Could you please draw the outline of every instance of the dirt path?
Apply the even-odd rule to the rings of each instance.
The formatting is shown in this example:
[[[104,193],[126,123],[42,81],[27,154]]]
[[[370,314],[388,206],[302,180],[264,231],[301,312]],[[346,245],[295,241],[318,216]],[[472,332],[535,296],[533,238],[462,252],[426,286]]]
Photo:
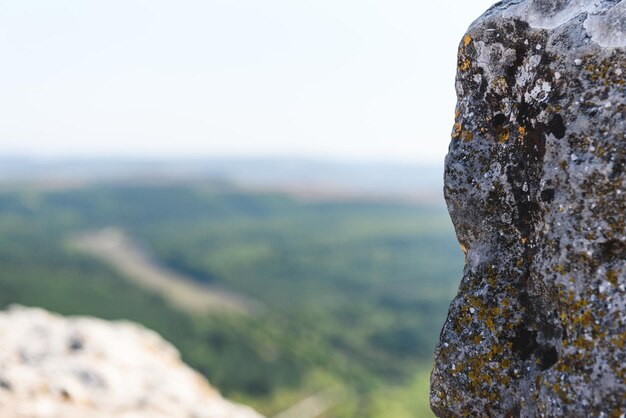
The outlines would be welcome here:
[[[172,304],[181,309],[194,313],[219,312],[228,312],[240,314],[252,314],[262,308],[259,304],[245,297],[219,288],[215,286],[202,284],[189,277],[183,275],[160,264],[136,243],[121,229],[113,228],[107,228],[100,230],[81,234],[72,238],[70,242],[73,248],[97,257],[111,265],[126,277],[145,288],[160,294]]]
[[[283,412],[273,417],[274,418],[318,418],[339,403],[340,397],[337,393],[330,390],[326,390],[314,394],[302,400]]]

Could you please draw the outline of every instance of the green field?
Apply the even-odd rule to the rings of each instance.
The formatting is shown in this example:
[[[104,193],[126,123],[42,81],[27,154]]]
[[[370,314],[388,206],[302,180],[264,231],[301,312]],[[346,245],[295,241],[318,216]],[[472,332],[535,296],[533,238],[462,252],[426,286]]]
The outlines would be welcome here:
[[[0,192],[0,306],[16,303],[42,307],[65,314],[88,314],[110,319],[129,318],[158,331],[179,348],[185,361],[205,375],[225,396],[251,405],[270,417],[314,395],[326,407],[322,417],[428,417],[428,377],[433,351],[449,303],[461,277],[462,257],[444,206],[370,199],[303,200],[278,193],[256,193],[208,184],[173,185],[130,185],[102,184],[68,190],[46,191],[22,187]],[[73,236],[114,226],[141,245],[154,262],[194,281],[225,290],[255,303],[256,308],[247,313],[214,310],[206,313],[187,308],[163,292],[158,292],[129,277],[101,257],[77,250]]]

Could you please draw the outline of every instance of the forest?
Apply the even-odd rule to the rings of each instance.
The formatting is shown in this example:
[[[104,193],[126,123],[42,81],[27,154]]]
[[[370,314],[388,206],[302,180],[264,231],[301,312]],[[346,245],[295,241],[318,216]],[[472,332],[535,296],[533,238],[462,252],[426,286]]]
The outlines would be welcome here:
[[[428,417],[430,413],[428,406],[428,381],[434,346],[462,272],[462,256],[444,205],[418,200],[294,196],[284,192],[252,191],[210,181],[157,183],[102,182],[72,187],[44,188],[23,185],[3,188],[0,200],[0,306],[19,304],[44,307],[58,313],[137,321],[159,332],[179,349],[184,360],[207,377],[226,396],[254,407],[267,416],[274,416],[309,397],[316,396],[324,406],[323,417]],[[240,311],[216,309],[199,310],[171,298],[174,291],[156,291],[141,281],[129,279],[129,274],[97,251],[81,249],[76,237],[106,229],[120,231],[154,264],[201,289],[216,289],[238,297],[247,308]]]

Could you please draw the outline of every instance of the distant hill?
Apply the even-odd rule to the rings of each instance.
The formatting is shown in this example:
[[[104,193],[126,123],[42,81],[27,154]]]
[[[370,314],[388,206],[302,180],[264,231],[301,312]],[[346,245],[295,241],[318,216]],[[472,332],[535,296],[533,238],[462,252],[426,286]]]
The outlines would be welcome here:
[[[0,184],[15,183],[45,183],[51,185],[74,185],[105,181],[157,181],[198,180],[229,183],[249,188],[286,190],[301,193],[343,195],[361,195],[391,197],[427,197],[431,199],[441,199],[442,181],[442,168],[434,165],[381,163],[373,162],[347,162],[328,160],[271,158],[236,158],[151,160],[79,159],[66,159],[50,160],[22,158],[0,158]]]

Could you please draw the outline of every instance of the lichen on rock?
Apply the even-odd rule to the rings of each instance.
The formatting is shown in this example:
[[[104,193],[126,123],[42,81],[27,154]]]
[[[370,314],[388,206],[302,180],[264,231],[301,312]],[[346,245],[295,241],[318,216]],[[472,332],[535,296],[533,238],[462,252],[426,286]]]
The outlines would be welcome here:
[[[456,84],[458,105],[445,171],[445,196],[461,247],[465,254],[465,267],[458,295],[452,303],[435,354],[435,366],[431,379],[431,407],[439,417],[551,417],[623,417],[626,412],[626,127],[626,0],[510,0],[497,3],[472,25],[460,43]]]

